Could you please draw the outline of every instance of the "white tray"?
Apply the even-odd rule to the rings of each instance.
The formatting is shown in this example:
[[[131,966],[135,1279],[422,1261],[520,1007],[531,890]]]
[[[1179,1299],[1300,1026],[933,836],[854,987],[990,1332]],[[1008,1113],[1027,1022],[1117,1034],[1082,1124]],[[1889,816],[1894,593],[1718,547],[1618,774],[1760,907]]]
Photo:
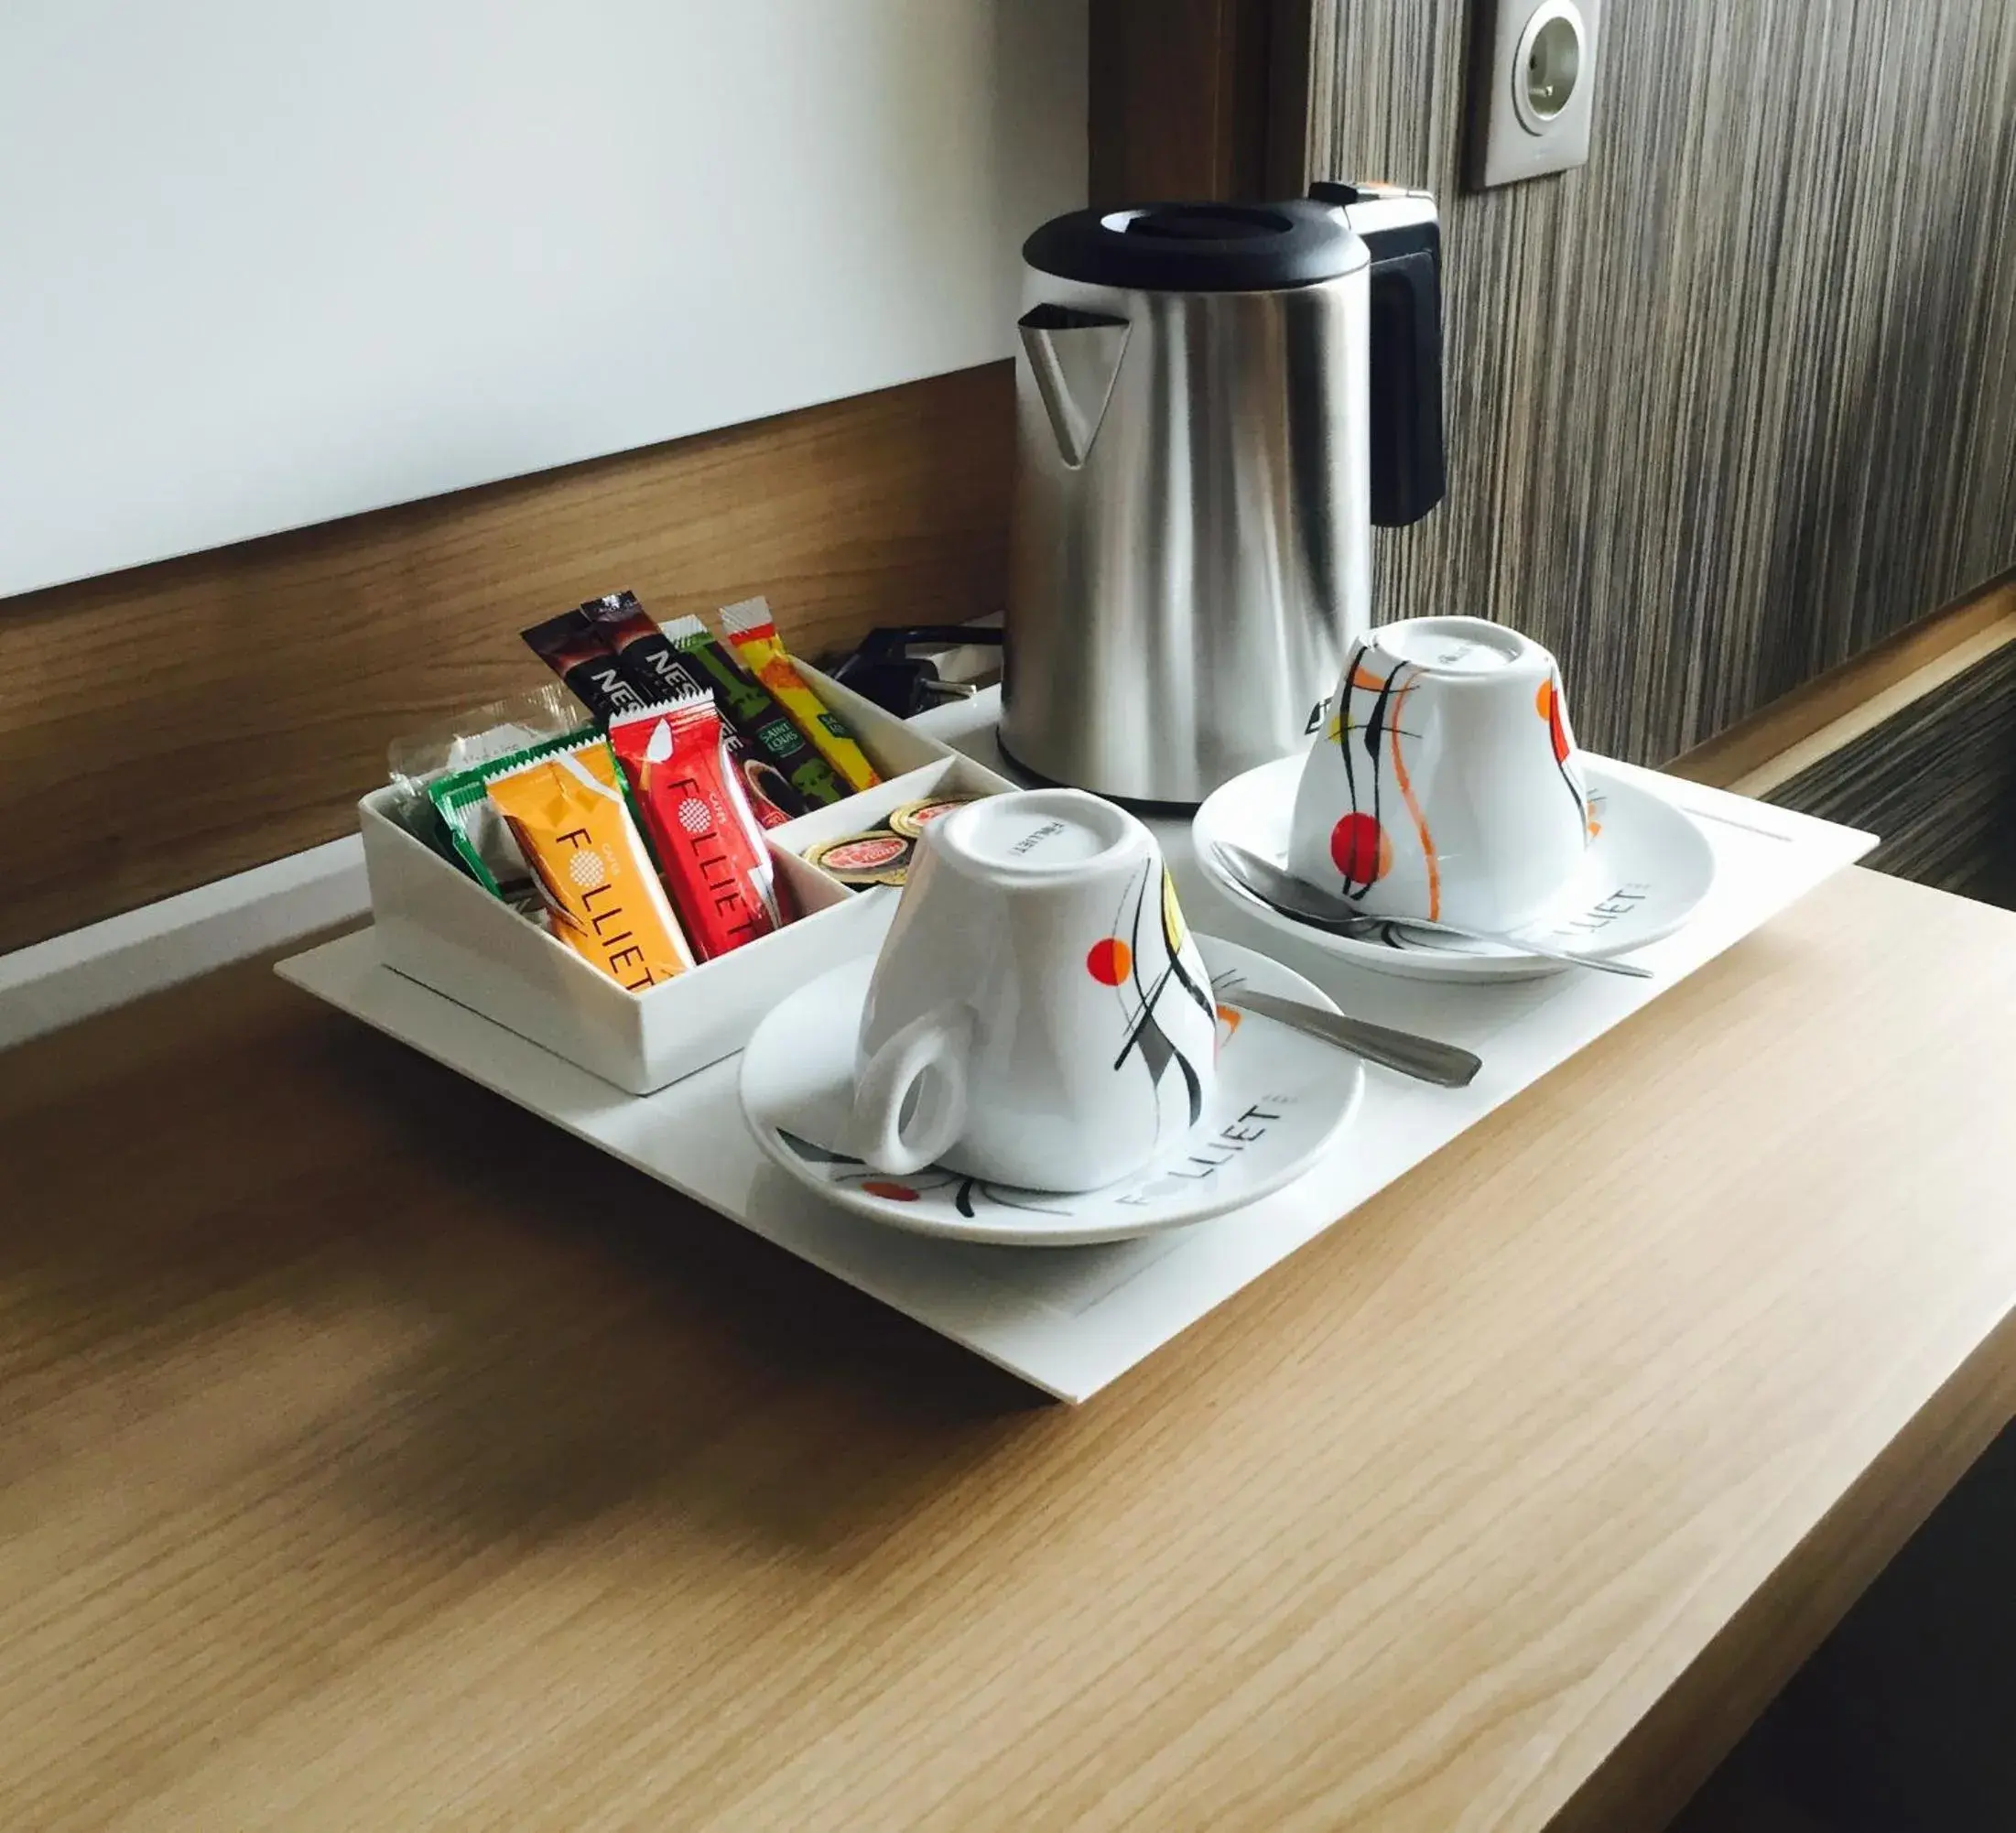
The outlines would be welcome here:
[[[279,964],[285,978],[715,1209],[1060,1398],[1080,1402],[1540,1077],[1871,848],[1874,837],[1650,772],[1616,766],[1699,819],[1717,852],[1718,881],[1702,908],[1684,930],[1641,953],[1656,976],[1642,982],[1578,971],[1522,983],[1431,985],[1344,965],[1258,924],[1195,872],[1186,822],[1155,823],[1193,926],[1274,953],[1323,987],[1347,1012],[1432,1033],[1480,1052],[1486,1068],[1468,1090],[1437,1090],[1375,1070],[1359,1116],[1328,1160],[1268,1200],[1176,1234],[1100,1247],[1026,1250],[940,1242],[891,1231],[826,1206],[764,1164],[742,1121],[734,1091],[739,1058],[717,1063],[648,1097],[634,1097],[382,965],[370,928]],[[933,736],[1003,769],[992,738],[999,697],[992,693],[925,717]]]

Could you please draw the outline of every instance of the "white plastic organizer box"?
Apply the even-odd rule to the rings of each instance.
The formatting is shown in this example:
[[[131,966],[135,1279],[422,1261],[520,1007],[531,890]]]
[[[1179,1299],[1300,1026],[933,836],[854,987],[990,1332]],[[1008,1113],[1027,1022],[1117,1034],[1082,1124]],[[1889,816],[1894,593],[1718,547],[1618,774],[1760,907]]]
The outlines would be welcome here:
[[[800,663],[800,670],[826,705],[851,727],[885,782],[768,832],[780,889],[798,916],[775,932],[638,994],[624,989],[538,925],[527,920],[406,831],[388,812],[396,792],[387,787],[362,798],[360,819],[377,944],[385,965],[635,1095],[652,1092],[741,1049],[760,1016],[783,995],[838,962],[876,949],[893,916],[896,895],[887,887],[855,893],[798,855],[818,841],[873,827],[900,803],[946,793],[989,794],[1013,787],[1007,780],[911,728],[826,676]]]

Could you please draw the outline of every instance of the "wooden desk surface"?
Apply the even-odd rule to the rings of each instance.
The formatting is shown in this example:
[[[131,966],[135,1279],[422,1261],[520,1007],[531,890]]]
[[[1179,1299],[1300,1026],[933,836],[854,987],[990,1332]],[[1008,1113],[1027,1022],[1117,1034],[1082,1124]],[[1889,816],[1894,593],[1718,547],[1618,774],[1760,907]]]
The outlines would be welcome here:
[[[0,1823],[10,1828],[759,1828],[1458,1829],[1658,1826],[2016,1405],[2016,918],[1858,871],[1834,883],[1540,1084],[1079,1411],[1041,1404],[1009,1379],[246,966],[0,1058]]]

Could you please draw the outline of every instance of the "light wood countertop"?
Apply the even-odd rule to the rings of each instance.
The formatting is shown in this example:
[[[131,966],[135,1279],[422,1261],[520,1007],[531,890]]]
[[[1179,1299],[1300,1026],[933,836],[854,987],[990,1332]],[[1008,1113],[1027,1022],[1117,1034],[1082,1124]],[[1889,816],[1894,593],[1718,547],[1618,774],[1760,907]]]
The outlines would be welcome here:
[[[807,1268],[292,992],[251,963],[0,1058],[0,1823],[10,1828],[1267,1828],[1442,1832],[1660,1825],[2016,1405],[2016,916],[1852,871],[1597,1043],[1080,1410],[1059,1408]]]

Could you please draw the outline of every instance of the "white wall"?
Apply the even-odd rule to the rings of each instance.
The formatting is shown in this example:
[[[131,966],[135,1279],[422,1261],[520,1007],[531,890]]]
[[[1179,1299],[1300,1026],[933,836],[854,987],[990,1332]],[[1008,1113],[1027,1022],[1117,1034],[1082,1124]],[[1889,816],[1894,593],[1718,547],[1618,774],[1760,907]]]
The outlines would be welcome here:
[[[1085,182],[1084,0],[0,0],[0,593],[8,593],[662,439],[986,361],[1010,351],[1018,242],[1042,218],[1082,201]]]

